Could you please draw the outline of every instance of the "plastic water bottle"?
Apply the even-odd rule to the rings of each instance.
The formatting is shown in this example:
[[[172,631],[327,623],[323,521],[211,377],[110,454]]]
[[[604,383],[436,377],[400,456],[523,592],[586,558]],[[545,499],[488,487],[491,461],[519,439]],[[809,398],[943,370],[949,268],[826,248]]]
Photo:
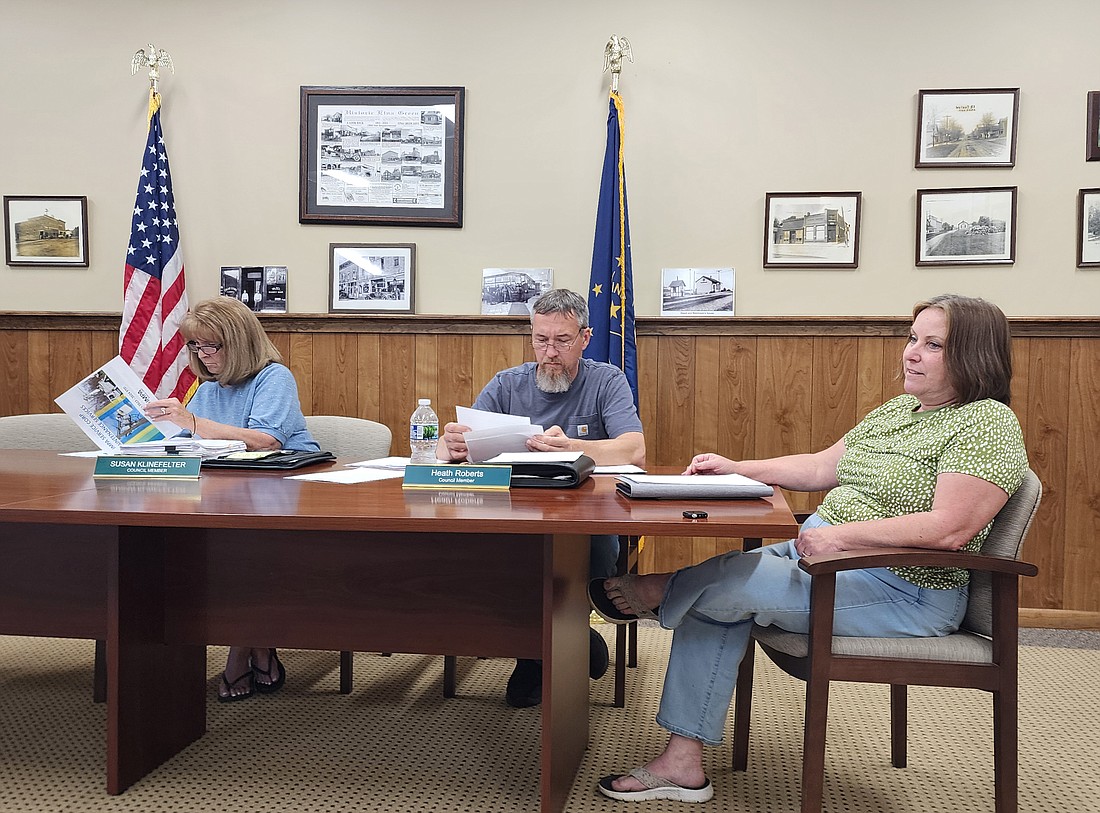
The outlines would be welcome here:
[[[411,455],[410,462],[414,464],[433,463],[437,460],[436,449],[439,433],[439,423],[437,415],[432,408],[430,399],[422,398],[418,400],[418,406],[411,416],[410,421],[410,441]]]

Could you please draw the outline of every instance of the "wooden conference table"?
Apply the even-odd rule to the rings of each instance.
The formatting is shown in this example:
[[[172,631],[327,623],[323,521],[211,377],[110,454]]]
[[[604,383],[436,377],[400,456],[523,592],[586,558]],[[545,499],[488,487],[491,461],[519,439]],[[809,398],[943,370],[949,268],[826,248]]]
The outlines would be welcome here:
[[[561,810],[588,740],[588,649],[586,585],[591,534],[756,538],[792,536],[797,526],[783,498],[706,503],[708,520],[683,519],[684,502],[631,500],[615,493],[614,477],[596,476],[574,489],[525,488],[502,492],[402,490],[400,479],[352,485],[287,480],[282,473],[206,470],[198,481],[93,480],[93,460],[43,452],[0,449],[0,634],[107,639],[107,793],[117,794],[205,733],[206,645],[242,642],[291,648],[542,658],[544,666],[541,744],[541,811]]]

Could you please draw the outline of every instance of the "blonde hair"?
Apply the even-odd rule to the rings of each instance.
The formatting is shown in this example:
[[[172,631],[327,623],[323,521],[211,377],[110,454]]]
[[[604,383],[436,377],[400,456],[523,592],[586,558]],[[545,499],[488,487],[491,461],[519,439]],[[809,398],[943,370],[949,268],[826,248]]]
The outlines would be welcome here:
[[[255,314],[245,305],[234,297],[220,296],[197,303],[181,320],[180,331],[185,340],[221,343],[221,368],[217,374],[211,373],[198,352],[189,352],[189,367],[201,381],[217,381],[226,387],[239,384],[253,377],[271,363],[282,363],[282,356],[267,336]]]

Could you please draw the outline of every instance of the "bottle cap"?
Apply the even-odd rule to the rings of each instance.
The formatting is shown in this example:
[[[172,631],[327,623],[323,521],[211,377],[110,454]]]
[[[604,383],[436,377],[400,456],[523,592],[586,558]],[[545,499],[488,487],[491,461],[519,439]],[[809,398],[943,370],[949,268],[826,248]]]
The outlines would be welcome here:
[[[431,401],[430,399],[424,398],[420,398],[422,399],[418,399],[418,404],[421,405],[430,405]]]

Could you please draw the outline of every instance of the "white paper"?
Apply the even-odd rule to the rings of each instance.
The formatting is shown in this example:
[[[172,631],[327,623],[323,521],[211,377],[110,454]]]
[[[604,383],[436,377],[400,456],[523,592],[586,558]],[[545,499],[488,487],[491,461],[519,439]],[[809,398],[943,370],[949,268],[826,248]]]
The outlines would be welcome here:
[[[353,467],[362,467],[380,469],[403,470],[410,461],[410,457],[402,457],[390,456],[392,457],[379,458],[351,463],[346,465]]]
[[[472,430],[478,430],[489,429],[506,426],[519,426],[530,425],[530,419],[525,416],[518,416],[475,409],[456,405],[456,423],[467,426]]]
[[[157,441],[129,443],[117,450],[128,454],[145,455],[180,454],[185,455],[197,455],[205,459],[220,456],[234,452],[242,452],[246,450],[244,441],[234,440],[191,438],[171,438]]]
[[[596,466],[592,472],[594,475],[603,474],[645,474],[645,469],[632,464],[625,464],[623,465],[616,465]]]
[[[513,453],[504,453],[484,462],[506,464],[519,463],[574,462],[584,453],[580,452],[536,452],[526,451]]]
[[[504,453],[519,453],[527,451],[526,442],[528,438],[543,432],[543,428],[538,425],[527,424],[465,432],[463,436],[467,446],[467,459],[474,463],[484,462]]]
[[[288,476],[283,479],[291,479],[348,484],[394,479],[403,477],[403,471],[357,467],[351,467],[316,473],[293,475]]]
[[[115,454],[122,446],[144,441],[154,441],[178,435],[184,430],[169,421],[150,422],[142,410],[155,397],[143,381],[117,356],[54,400],[99,448]]]

